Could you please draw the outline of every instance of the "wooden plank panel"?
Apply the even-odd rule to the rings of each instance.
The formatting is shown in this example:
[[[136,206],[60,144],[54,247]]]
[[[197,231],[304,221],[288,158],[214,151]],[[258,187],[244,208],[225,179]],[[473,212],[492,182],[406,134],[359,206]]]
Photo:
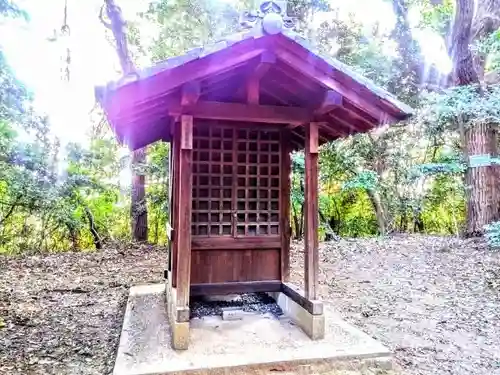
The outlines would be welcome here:
[[[279,263],[280,253],[280,248],[275,249],[253,250],[240,251],[228,250],[194,250],[193,252],[191,267],[191,284],[230,282],[280,280],[280,267]]]
[[[278,279],[273,281],[254,281],[240,282],[218,283],[194,284],[191,285],[191,295],[195,296],[218,295],[246,293],[269,292],[277,292],[281,291],[281,283]]]
[[[274,249],[280,247],[281,241],[280,236],[266,236],[244,237],[192,237],[192,250],[211,250],[218,249],[222,250],[229,249],[227,250],[266,249]]]
[[[280,171],[281,175],[280,192],[280,206],[281,250],[280,262],[281,264],[281,279],[283,282],[288,281],[290,270],[290,215],[290,176],[291,170],[290,147],[290,130],[283,130],[281,134],[281,162]]]
[[[315,300],[317,296],[319,263],[318,256],[318,155],[317,151],[318,137],[317,123],[312,122],[306,125],[305,172],[305,245],[305,286],[306,298]]]
[[[251,259],[252,259],[250,266],[251,268],[251,280],[279,280],[280,278],[281,267],[280,266],[280,250],[276,249],[275,251],[265,250],[253,250]]]
[[[179,193],[178,224],[178,229],[176,229],[178,246],[177,251],[177,281],[176,285],[177,293],[177,306],[182,307],[189,305],[189,292],[191,265],[191,219],[192,197],[192,151],[189,145],[192,147],[192,134],[193,120],[192,116],[182,116],[179,129],[180,133],[180,144],[179,179],[178,183]]]

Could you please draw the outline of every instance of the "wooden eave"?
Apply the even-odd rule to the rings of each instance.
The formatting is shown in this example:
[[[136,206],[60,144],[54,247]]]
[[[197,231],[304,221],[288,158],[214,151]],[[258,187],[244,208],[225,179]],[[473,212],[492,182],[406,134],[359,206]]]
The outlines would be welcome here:
[[[297,34],[262,35],[258,36],[244,33],[208,48],[192,50],[185,55],[168,60],[123,81],[111,83],[105,87],[96,88],[96,96],[104,109],[119,140],[133,149],[141,148],[157,140],[169,141],[171,137],[171,124],[184,112],[200,118],[253,122],[288,127],[292,132],[292,140],[297,147],[304,147],[304,124],[311,121],[319,123],[319,136],[322,143],[355,133],[368,131],[376,126],[393,123],[411,116],[411,108],[400,102],[387,92],[355,73],[339,61],[322,57],[312,51]],[[249,81],[257,76],[260,83],[257,87],[261,107],[250,104],[247,90]],[[197,105],[188,105],[180,101],[187,84],[198,88]]]

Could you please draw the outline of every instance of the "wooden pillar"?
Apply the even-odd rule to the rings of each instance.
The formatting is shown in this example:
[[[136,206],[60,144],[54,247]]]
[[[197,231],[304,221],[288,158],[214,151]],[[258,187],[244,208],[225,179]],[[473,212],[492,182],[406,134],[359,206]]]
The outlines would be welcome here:
[[[192,200],[192,147],[193,117],[188,115],[182,115],[180,124],[177,124],[180,135],[179,140],[179,161],[178,165],[179,169],[178,174],[178,216],[176,232],[177,245],[176,296],[177,300],[176,304],[178,308],[189,306],[190,275],[191,267],[191,222]]]
[[[168,207],[169,209],[168,216],[169,214],[167,231],[168,245],[168,271],[172,274],[173,266],[173,233],[172,229],[174,225],[173,220],[175,216],[174,211],[174,166],[174,156],[173,141],[169,148],[169,172],[168,176],[169,180],[168,187],[169,185],[168,196]]]
[[[176,121],[173,125],[173,138],[172,145],[173,165],[172,182],[171,180],[172,188],[172,216],[171,220],[173,233],[172,234],[172,257],[171,261],[172,269],[172,285],[175,289],[177,285],[177,264],[179,243],[178,242],[179,212],[179,170],[180,148],[180,126]]]
[[[280,219],[281,241],[281,281],[285,282],[289,281],[290,267],[290,186],[290,175],[291,171],[290,148],[290,132],[288,129],[284,129],[281,133],[281,147],[280,174],[281,178],[280,185]]]
[[[306,298],[313,300],[317,298],[319,263],[318,246],[318,123],[312,122],[306,125],[305,152],[305,201],[304,205],[305,211],[305,288]]]

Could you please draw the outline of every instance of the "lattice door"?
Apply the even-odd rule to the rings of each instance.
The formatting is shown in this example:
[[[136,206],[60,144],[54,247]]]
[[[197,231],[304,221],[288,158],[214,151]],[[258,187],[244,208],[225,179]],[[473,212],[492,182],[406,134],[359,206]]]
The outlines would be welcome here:
[[[193,138],[193,189],[192,236],[234,236],[232,237],[279,235],[279,206],[280,184],[279,170],[280,162],[280,134],[278,130],[261,130],[240,125],[234,126],[215,123],[195,124]]]

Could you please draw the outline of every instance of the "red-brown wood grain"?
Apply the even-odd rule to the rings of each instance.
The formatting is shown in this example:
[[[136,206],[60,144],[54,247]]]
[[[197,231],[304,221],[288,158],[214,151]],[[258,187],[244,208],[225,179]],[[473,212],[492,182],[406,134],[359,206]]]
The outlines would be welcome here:
[[[192,188],[192,143],[193,121],[192,116],[182,115],[180,125],[180,143],[179,178],[178,182],[179,188],[178,229],[175,231],[178,232],[177,239],[178,244],[177,249],[177,280],[176,284],[177,292],[177,306],[184,307],[189,305],[189,295],[191,264],[191,222]]]
[[[305,236],[304,240],[305,248],[305,287],[306,299],[317,299],[319,263],[318,254],[318,159],[318,124],[313,122],[306,126],[305,172],[305,200],[304,204],[305,210]]]

